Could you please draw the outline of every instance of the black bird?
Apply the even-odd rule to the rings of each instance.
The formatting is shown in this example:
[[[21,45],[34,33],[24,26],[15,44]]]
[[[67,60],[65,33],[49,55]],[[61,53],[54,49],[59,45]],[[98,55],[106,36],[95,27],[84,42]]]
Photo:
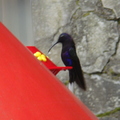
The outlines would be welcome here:
[[[73,68],[69,70],[69,80],[71,86],[73,82],[74,84],[74,80],[78,85],[78,86],[84,90],[86,90],[86,86],[82,71],[80,63],[77,55],[76,52],[75,44],[72,38],[69,34],[65,33],[62,33],[59,37],[58,41],[50,48],[48,52],[50,51],[52,47],[56,45],[57,43],[61,43],[62,45],[62,49],[61,56],[63,63],[67,66],[72,66]]]

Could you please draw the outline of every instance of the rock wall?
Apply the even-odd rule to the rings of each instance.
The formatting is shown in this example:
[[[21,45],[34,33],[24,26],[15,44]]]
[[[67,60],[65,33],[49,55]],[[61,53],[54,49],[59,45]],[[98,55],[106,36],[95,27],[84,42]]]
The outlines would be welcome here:
[[[72,35],[76,44],[77,51],[82,67],[86,81],[87,87],[87,91],[85,92],[78,88],[76,84],[74,94],[79,98],[97,115],[101,113],[105,113],[113,110],[120,107],[120,41],[119,37],[120,33],[120,0],[73,0],[32,0],[32,9],[33,27],[35,44],[40,50],[46,54],[48,50],[51,46],[53,44],[57,41],[58,37],[62,32],[66,32]],[[63,66],[60,56],[61,50],[61,45],[56,45],[51,51],[49,55],[48,55],[53,62],[59,66]],[[101,117],[100,120],[120,120],[120,116],[119,114],[120,109],[114,113],[110,114],[111,115],[106,114]],[[57,76],[60,80],[64,82],[69,79],[68,76],[68,72],[62,71]]]

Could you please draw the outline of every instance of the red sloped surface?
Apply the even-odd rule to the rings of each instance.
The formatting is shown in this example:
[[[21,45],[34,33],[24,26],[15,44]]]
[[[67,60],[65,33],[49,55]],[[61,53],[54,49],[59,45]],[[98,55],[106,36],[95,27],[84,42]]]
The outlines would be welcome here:
[[[31,54],[31,52],[16,39],[0,22],[0,77],[0,120],[97,120],[97,119],[84,104],[75,97],[48,69]]]

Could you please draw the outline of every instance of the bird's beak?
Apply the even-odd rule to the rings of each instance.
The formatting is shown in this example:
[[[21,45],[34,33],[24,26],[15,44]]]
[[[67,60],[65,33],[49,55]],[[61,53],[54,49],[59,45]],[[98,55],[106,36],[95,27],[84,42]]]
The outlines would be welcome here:
[[[49,53],[50,51],[58,42],[57,42],[53,45],[52,46],[48,51]]]

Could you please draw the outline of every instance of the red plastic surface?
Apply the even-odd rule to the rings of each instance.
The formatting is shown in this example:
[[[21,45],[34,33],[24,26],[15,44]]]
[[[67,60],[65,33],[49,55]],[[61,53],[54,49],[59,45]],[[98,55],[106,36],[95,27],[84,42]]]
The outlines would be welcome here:
[[[60,67],[55,65],[51,60],[47,58],[47,61],[46,62],[42,62],[55,76],[59,71],[63,70],[72,69],[72,67],[71,66],[65,67]],[[39,51],[41,53],[43,53],[34,46],[27,46],[28,49],[33,53],[35,53]]]
[[[18,41],[0,22],[0,58],[1,56],[0,63],[0,120],[97,120],[97,119],[89,109],[70,92],[41,62],[38,61],[29,50]]]

